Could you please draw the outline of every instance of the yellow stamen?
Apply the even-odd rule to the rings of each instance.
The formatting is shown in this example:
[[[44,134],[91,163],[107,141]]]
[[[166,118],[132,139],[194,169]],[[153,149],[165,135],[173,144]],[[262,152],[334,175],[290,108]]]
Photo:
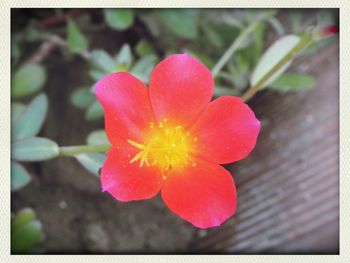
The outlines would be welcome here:
[[[145,146],[142,144],[135,142],[131,140],[127,140],[127,142],[139,149],[145,149]]]
[[[138,161],[141,157],[142,159],[142,152],[140,152],[136,154],[130,161],[130,163],[131,163]]]
[[[169,170],[177,168],[182,168],[189,164],[190,157],[189,152],[192,146],[191,141],[197,142],[197,137],[191,138],[190,133],[185,131],[182,126],[170,126],[167,118],[164,118],[162,122],[159,122],[157,127],[151,122],[149,126],[151,129],[149,135],[143,143],[136,142],[128,139],[127,142],[139,150],[141,150],[129,161],[132,163],[139,161],[139,166],[143,167],[144,164],[148,166],[158,166],[162,173],[164,180],[166,177],[165,173]],[[195,163],[191,162],[193,167]]]

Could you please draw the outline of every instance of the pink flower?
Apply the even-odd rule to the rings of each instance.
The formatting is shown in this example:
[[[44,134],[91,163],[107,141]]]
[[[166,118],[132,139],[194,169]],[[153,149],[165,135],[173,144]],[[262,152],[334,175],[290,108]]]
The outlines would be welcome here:
[[[236,212],[236,191],[232,175],[220,165],[237,161],[246,157],[254,149],[260,128],[260,124],[253,112],[240,98],[232,96],[223,96],[211,102],[214,89],[214,80],[209,70],[195,58],[187,54],[179,54],[168,57],[156,66],[151,77],[149,88],[129,73],[112,73],[101,79],[95,86],[96,95],[104,108],[106,133],[112,146],[101,171],[102,189],[120,201],[128,201],[152,198],[160,191],[164,201],[170,210],[199,228],[217,227]]]

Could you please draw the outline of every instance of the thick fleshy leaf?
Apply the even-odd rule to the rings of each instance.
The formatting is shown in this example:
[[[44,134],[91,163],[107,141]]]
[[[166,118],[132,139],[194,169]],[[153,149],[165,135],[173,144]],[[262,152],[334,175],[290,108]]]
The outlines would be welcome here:
[[[11,87],[11,97],[17,98],[32,94],[38,90],[42,88],[47,78],[46,70],[42,65],[33,63],[29,63],[21,66],[14,74]]]
[[[128,69],[131,65],[133,61],[133,58],[131,49],[129,45],[130,44],[124,44],[116,56],[116,60],[118,64],[119,68],[122,68]],[[118,69],[118,71],[120,71],[122,70]]]
[[[303,15],[302,14],[298,9],[292,9],[289,15],[289,22],[291,26],[291,31],[294,32],[300,32],[302,28]]]
[[[28,105],[26,109],[17,119],[12,128],[11,135],[11,139],[14,140],[22,138],[31,137],[37,135],[39,132],[45,119],[48,107],[48,102],[47,98],[45,94],[40,94],[32,100],[30,104]]]
[[[260,123],[256,118],[253,111],[239,97],[229,96],[223,96],[210,103],[206,110],[202,113],[192,128],[191,133],[197,138],[196,141],[197,145],[194,154],[200,156],[205,159],[212,162],[224,164],[240,160],[246,157],[252,150],[255,146],[257,137],[260,129]]]
[[[109,144],[109,142],[107,138],[105,130],[101,130],[103,129],[99,130],[96,130],[89,133],[86,140],[88,144],[93,145]]]
[[[216,48],[218,48],[218,49],[223,47],[224,43],[221,37],[215,29],[216,28],[211,27],[210,24],[203,24],[203,30],[205,35],[208,42]]]
[[[19,228],[14,230],[11,240],[11,251],[14,253],[24,253],[28,252],[31,248],[43,240],[44,236],[42,232],[42,226],[41,222],[37,220],[33,220],[23,226]]]
[[[97,119],[103,116],[103,107],[102,109],[101,105],[97,99],[90,104],[86,110],[85,115],[85,119],[88,120],[88,121]]]
[[[11,221],[11,253],[25,253],[30,252],[31,248],[33,247],[43,240],[44,236],[42,230],[42,226],[40,221],[36,220],[35,212],[30,208],[24,208],[17,212],[14,216]]]
[[[80,154],[76,156],[76,158],[88,171],[97,176],[99,176],[98,171],[99,173],[99,170],[102,166],[106,159],[106,155],[105,154],[97,153],[87,153],[85,154]]]
[[[249,49],[249,52],[252,52],[254,55],[254,63],[255,65],[261,56],[263,50],[264,44],[265,43],[264,38],[266,31],[267,26],[265,21],[261,21],[256,27],[254,31],[254,42],[252,48]],[[241,60],[246,59],[244,60],[248,59],[244,56],[241,56]]]
[[[187,50],[185,52],[194,57],[203,63],[206,67],[211,68],[214,66],[214,62],[211,57],[203,53],[192,50],[185,49]]]
[[[274,17],[271,17],[267,20],[268,22],[276,32],[279,36],[281,36],[285,35],[285,30],[282,24],[278,19]]]
[[[106,73],[102,71],[98,70],[90,70],[89,73],[90,77],[95,81],[97,81],[104,77]]]
[[[183,38],[192,39],[196,38],[197,34],[197,25],[194,20],[193,14],[190,14],[189,10],[181,9],[159,9],[156,11],[161,21],[167,28],[178,36]]]
[[[24,208],[17,212],[11,224],[11,229],[16,229],[26,224],[35,219],[35,212],[30,208]]]
[[[57,144],[53,141],[46,138],[33,137],[31,138],[27,138],[19,140],[13,142],[11,148],[11,158],[16,160],[23,161],[39,161],[51,159],[59,155],[59,149]]]
[[[12,161],[11,164],[11,191],[16,191],[27,185],[31,180],[31,176],[30,175],[24,167],[20,164],[16,162]]]
[[[82,51],[88,47],[88,42],[86,38],[80,30],[76,23],[72,20],[68,20],[67,27],[67,37],[68,47],[69,47],[71,51],[76,52]]]
[[[118,67],[118,64],[116,60],[109,54],[104,50],[93,50],[91,53],[91,63],[96,67],[102,70],[106,73],[110,73],[116,71]]]
[[[156,53],[153,46],[152,45],[148,40],[144,39],[143,39],[139,41],[135,47],[135,50],[136,52],[140,57],[145,56],[150,54],[154,54]]]
[[[102,191],[106,191],[119,201],[128,201],[152,198],[158,193],[161,187],[162,179],[160,172],[157,168],[144,166],[140,167],[138,162],[130,163],[130,161],[137,153],[137,149],[129,144],[125,143],[118,147],[114,146],[108,151],[107,159],[102,168],[101,173],[101,177]]]
[[[147,87],[143,83],[128,73],[112,73],[101,79],[95,86],[95,92],[104,109],[105,115],[105,126],[107,135],[109,140],[113,145],[117,145],[119,142],[124,143],[129,139],[137,141],[141,141],[150,124],[154,119],[152,109],[149,100]]]
[[[92,93],[88,88],[84,87],[77,89],[71,94],[70,99],[71,103],[76,107],[82,109],[84,109],[88,107],[95,99],[94,95]]]
[[[105,18],[107,25],[114,29],[118,30],[119,31],[125,30],[132,26],[134,19],[134,15],[133,10],[123,8],[120,8],[116,9],[106,9],[104,10]]]
[[[37,25],[34,20],[31,20],[27,25],[24,32],[24,37],[26,41],[31,42],[40,41],[41,37],[41,33],[37,26]]]
[[[17,102],[12,102],[11,105],[11,126],[13,126],[24,111],[25,111],[26,107],[24,104]]]
[[[16,34],[15,34],[11,36],[11,58],[16,59],[17,59],[21,56],[22,52],[22,49],[20,43],[19,36]]]
[[[159,19],[151,13],[152,14],[146,14],[149,12],[142,12],[138,14],[138,19],[140,19],[147,27],[147,28],[152,35],[157,38],[160,37],[162,29],[162,24],[159,23]]]
[[[155,68],[151,76],[150,83],[150,98],[156,119],[160,121],[166,118],[171,122],[180,124],[186,126],[192,123],[199,114],[208,104],[213,96],[214,88],[214,81],[210,71],[200,62],[193,57],[187,54],[177,54],[169,57],[158,64]]]
[[[287,73],[282,75],[267,87],[267,88],[276,90],[281,91],[295,91],[308,89],[313,88],[316,82],[315,78],[311,75],[305,74],[291,73]]]
[[[154,67],[157,60],[157,57],[153,54],[149,54],[151,55],[144,56],[135,63],[130,72],[136,77],[142,81],[148,84],[150,75]]]
[[[267,49],[259,61],[255,68],[251,78],[251,86],[256,85],[274,66],[280,62],[282,58],[286,55],[299,43],[301,37],[294,35],[290,35],[282,37],[278,40],[272,45]],[[289,61],[283,66],[267,80],[263,84],[261,87],[263,88],[269,85],[287,70],[292,61]]]
[[[174,170],[169,173],[163,183],[161,192],[163,200],[170,210],[191,223],[195,226],[204,229],[221,225],[223,222],[233,215],[236,210],[236,191],[233,179],[229,172],[219,165],[199,160],[196,161],[197,166],[190,166],[182,170]]]

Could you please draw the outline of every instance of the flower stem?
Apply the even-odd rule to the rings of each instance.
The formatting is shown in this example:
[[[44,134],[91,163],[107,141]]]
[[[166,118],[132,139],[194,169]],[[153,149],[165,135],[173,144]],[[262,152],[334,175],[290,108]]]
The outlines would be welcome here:
[[[255,29],[259,24],[262,21],[269,18],[270,16],[274,14],[274,12],[268,12],[250,24],[248,27],[241,31],[237,38],[233,41],[231,45],[222,56],[214,66],[211,71],[213,76],[214,77],[218,76],[217,75],[233,55],[246,39]]]
[[[314,42],[315,42],[314,38],[310,37],[309,35],[305,34],[296,45],[296,46],[289,51],[282,59],[263,76],[256,84],[252,86],[243,94],[241,98],[245,101],[247,101],[253,97],[257,91],[259,91],[264,84],[281,68],[307,47]]]
[[[102,144],[104,145],[86,145],[68,146],[60,147],[59,150],[59,156],[73,157],[79,155],[79,154],[97,152],[107,152],[111,146],[112,145],[106,144]]]

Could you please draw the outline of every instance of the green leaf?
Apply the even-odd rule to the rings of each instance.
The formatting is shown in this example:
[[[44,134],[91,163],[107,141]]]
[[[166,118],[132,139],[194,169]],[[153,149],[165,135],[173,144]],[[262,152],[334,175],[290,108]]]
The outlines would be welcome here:
[[[245,74],[249,69],[249,62],[247,57],[243,55],[245,54],[241,52],[237,52],[236,56],[235,57],[235,61],[237,65],[237,67],[238,73],[243,74]]]
[[[222,23],[241,30],[244,26],[244,21],[236,16],[231,14],[231,13],[228,14],[226,13],[222,14]]]
[[[279,36],[281,36],[285,35],[285,31],[282,24],[281,23],[277,18],[273,17],[272,17],[268,19],[269,24],[272,26]]]
[[[230,95],[238,95],[238,92],[234,89],[226,87],[216,85],[215,88],[214,92],[214,96],[219,97],[219,96]]]
[[[295,35],[290,35],[283,37],[276,41],[273,45],[268,48],[260,59],[255,68],[251,78],[251,86],[253,86],[259,82],[274,66],[298,44],[300,40],[300,37]],[[289,66],[292,61],[290,61],[283,66],[264,83],[261,88],[263,88],[269,85],[281,75],[282,75]]]
[[[233,85],[235,89],[241,90],[246,87],[247,87],[248,83],[248,81],[245,76],[244,74],[237,74],[233,79]]]
[[[38,30],[36,25],[35,25],[32,20],[27,26],[24,33],[24,37],[26,41],[31,42],[39,41],[40,39],[40,32]]]
[[[79,29],[76,23],[72,20],[68,20],[67,27],[67,38],[68,46],[72,52],[78,52],[87,49],[88,45],[88,42],[86,38]]]
[[[88,120],[93,120],[97,119],[101,117],[103,117],[104,113],[103,109],[99,101],[95,100],[87,109],[85,113],[85,119]]]
[[[59,148],[57,144],[53,141],[46,138],[36,137],[27,138],[15,141],[12,143],[11,152],[11,158],[21,161],[39,161],[51,159],[59,155]]]
[[[11,239],[11,251],[14,253],[25,253],[29,251],[32,247],[39,243],[43,240],[42,226],[41,222],[37,220],[34,220],[32,221],[17,229],[16,228],[14,232]]]
[[[131,73],[144,82],[148,83],[150,75],[156,63],[157,59],[157,58],[155,55],[151,54],[141,58],[141,59],[137,61],[131,70]]]
[[[188,39],[193,39],[197,37],[197,26],[193,19],[193,17],[184,9],[160,9],[156,11],[160,19],[162,24],[164,24],[167,28],[168,29],[175,34],[180,37]]]
[[[195,57],[203,63],[209,68],[212,68],[214,65],[214,63],[210,57],[202,53],[192,50],[186,50],[186,52]]]
[[[120,71],[121,66],[122,66],[126,67],[126,71],[131,65],[133,60],[133,58],[130,46],[128,44],[124,44],[121,48],[119,52],[116,57],[116,60],[118,64],[118,71]]]
[[[18,38],[15,34],[14,36],[11,36],[11,58],[16,59],[17,59],[21,56],[22,50],[20,46],[20,43]]]
[[[96,130],[89,133],[89,135],[87,137],[87,143],[91,145],[109,144],[110,143],[108,139],[107,138],[105,130]]]
[[[106,75],[106,73],[99,70],[90,70],[89,73],[90,77],[95,81],[97,82],[99,80]]]
[[[89,89],[85,87],[84,87],[76,90],[72,93],[70,99],[72,104],[76,107],[82,109],[86,109],[95,99],[95,97]]]
[[[229,46],[231,44],[233,39],[237,38],[241,32],[241,30],[240,30],[231,26],[227,25],[220,23],[222,24],[212,24],[211,26],[216,33],[222,40],[225,46]],[[240,46],[240,48],[244,48],[243,43]]]
[[[318,13],[316,18],[317,22],[316,23],[318,27],[321,27],[334,24],[335,22],[336,24],[336,19],[334,13],[333,15],[331,10],[324,9],[319,12]]]
[[[16,98],[23,97],[34,93],[43,87],[43,86],[46,81],[47,77],[46,71],[44,67],[38,64],[32,63],[28,63],[21,66],[14,74],[12,81],[11,92],[11,97]]]
[[[266,23],[265,21],[261,21],[256,27],[254,31],[254,36],[255,40],[253,46],[254,47],[250,50],[249,51],[253,53],[254,61],[254,66],[258,60],[261,56],[263,50],[264,44],[264,39],[266,28]]]
[[[206,39],[215,47],[218,48],[222,48],[224,44],[222,38],[221,40],[221,36],[216,32],[216,30],[208,25],[204,25],[203,28],[204,31],[206,35]]]
[[[91,54],[91,62],[100,69],[107,73],[115,72],[119,66],[117,61],[105,51],[103,50],[93,50]]]
[[[48,103],[47,98],[45,94],[40,94],[32,100],[25,110],[18,118],[14,124],[12,128],[11,139],[14,140],[34,136],[38,134],[40,130],[45,119],[48,107]]]
[[[307,56],[312,55],[318,52],[322,52],[322,49],[329,45],[331,42],[335,40],[334,38],[330,37],[329,38],[321,39],[309,46],[301,52],[300,56]]]
[[[132,26],[132,25],[134,21],[134,14],[132,10],[128,9],[124,9],[120,8],[121,9],[106,9],[104,10],[105,18],[107,25],[116,30],[121,31],[125,30]]]
[[[290,91],[303,90],[313,88],[316,82],[314,77],[310,75],[305,74],[291,73],[287,73],[282,75],[267,87],[270,89],[273,89],[281,91]]]
[[[22,188],[28,184],[31,180],[31,176],[30,175],[23,166],[16,162],[11,161],[11,191],[16,191]]]
[[[30,208],[24,208],[17,212],[12,222],[11,223],[11,232],[16,229],[23,226],[31,221],[35,219],[35,212]]]
[[[14,124],[24,111],[25,111],[26,107],[24,104],[17,102],[12,102],[11,105],[11,125],[13,126]]]
[[[135,48],[136,53],[141,57],[147,55],[156,53],[153,47],[149,41],[145,39],[141,39],[137,44]]]
[[[302,23],[303,17],[301,11],[297,9],[292,9],[290,12],[289,18],[292,30],[292,32],[299,32],[302,27]]]
[[[161,32],[161,24],[159,23],[159,19],[149,12],[142,12],[138,14],[138,18],[141,19],[144,24],[145,24],[152,35],[158,38],[160,36]]]
[[[99,170],[102,166],[106,159],[106,155],[105,154],[97,153],[88,153],[84,154],[80,154],[74,157],[89,171],[98,177],[99,177]]]

